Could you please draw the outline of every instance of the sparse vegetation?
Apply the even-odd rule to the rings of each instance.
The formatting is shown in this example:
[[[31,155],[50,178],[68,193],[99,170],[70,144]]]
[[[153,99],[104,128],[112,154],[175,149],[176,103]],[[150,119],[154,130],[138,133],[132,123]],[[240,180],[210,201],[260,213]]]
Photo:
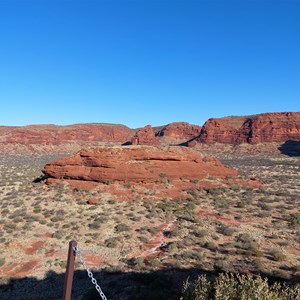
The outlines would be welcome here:
[[[226,157],[223,160],[243,173],[245,178],[256,177],[267,184],[259,188],[239,187],[229,178],[230,185],[219,188],[213,186],[219,179],[214,177],[205,178],[213,187],[203,188],[200,180],[191,180],[193,186],[172,199],[162,196],[161,192],[173,183],[162,173],[159,179],[162,190],[154,190],[152,186],[123,183],[117,186],[117,190],[131,195],[129,201],[121,201],[107,190],[115,184],[104,184],[91,191],[78,188],[72,190],[69,185],[59,186],[46,186],[42,183],[32,183],[33,179],[39,176],[41,166],[56,157],[47,155],[34,156],[18,155],[0,155],[1,176],[0,181],[1,210],[0,227],[0,236],[1,254],[0,267],[7,267],[16,260],[14,248],[18,243],[20,257],[24,257],[24,263],[28,263],[33,256],[45,261],[45,271],[63,272],[66,262],[55,254],[66,248],[69,240],[76,239],[84,252],[94,256],[99,269],[109,264],[109,269],[124,272],[151,272],[169,267],[188,270],[196,268],[208,272],[228,272],[262,274],[286,280],[296,278],[300,273],[299,244],[299,188],[300,184],[299,167],[299,160],[292,158]],[[234,289],[233,279],[238,280],[233,274],[232,280],[224,277],[223,282],[206,280],[199,295],[209,288],[214,289],[215,284]],[[199,299],[190,297],[192,288],[196,288],[197,282],[189,280],[182,295],[183,299]],[[87,200],[92,198],[99,199],[99,205],[88,205]],[[258,277],[251,277],[249,286],[259,284]],[[41,274],[32,269],[30,275]],[[181,185],[189,181],[182,178]],[[272,290],[272,285],[268,284],[268,290]],[[200,281],[204,284],[203,277]]]

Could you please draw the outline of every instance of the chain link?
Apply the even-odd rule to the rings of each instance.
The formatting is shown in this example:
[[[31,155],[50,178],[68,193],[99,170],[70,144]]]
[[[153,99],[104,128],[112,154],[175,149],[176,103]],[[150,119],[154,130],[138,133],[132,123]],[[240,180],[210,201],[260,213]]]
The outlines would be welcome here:
[[[91,280],[91,281],[95,287],[99,294],[103,300],[107,300],[107,299],[105,295],[101,289],[101,288],[98,284],[96,279],[94,278],[92,273],[89,269],[82,255],[81,256],[81,252],[78,247],[73,247],[73,249],[76,254],[79,258],[85,270],[87,271],[88,275],[88,276]]]

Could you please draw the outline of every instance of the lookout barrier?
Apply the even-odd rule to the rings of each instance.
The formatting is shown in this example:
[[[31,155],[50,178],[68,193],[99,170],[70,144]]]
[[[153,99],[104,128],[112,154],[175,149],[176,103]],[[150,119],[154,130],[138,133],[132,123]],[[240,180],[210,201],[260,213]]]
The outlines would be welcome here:
[[[71,295],[73,282],[74,272],[74,267],[76,255],[78,257],[85,270],[87,271],[88,276],[98,292],[102,300],[107,300],[107,299],[100,286],[97,282],[92,273],[89,269],[82,255],[80,250],[77,246],[77,241],[73,240],[69,242],[68,257],[67,262],[65,279],[64,281],[63,300],[71,300]]]

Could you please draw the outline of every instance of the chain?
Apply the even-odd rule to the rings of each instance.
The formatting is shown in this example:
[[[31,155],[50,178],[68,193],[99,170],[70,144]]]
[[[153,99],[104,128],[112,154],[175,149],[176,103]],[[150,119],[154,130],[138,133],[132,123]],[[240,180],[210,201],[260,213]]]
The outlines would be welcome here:
[[[78,247],[73,247],[73,249],[76,254],[79,258],[85,270],[87,271],[88,275],[88,276],[91,280],[91,281],[95,287],[99,294],[103,300],[107,300],[106,296],[105,295],[101,289],[101,288],[98,284],[96,279],[94,277],[92,273],[89,269],[82,255],[81,256],[81,252]]]

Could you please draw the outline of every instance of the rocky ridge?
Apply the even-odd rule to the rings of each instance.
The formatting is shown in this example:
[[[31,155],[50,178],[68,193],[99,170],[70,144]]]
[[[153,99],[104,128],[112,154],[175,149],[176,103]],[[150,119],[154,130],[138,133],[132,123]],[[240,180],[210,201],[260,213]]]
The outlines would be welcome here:
[[[290,141],[300,141],[300,112],[286,112],[282,113],[268,113],[251,116],[212,118],[205,122],[202,127],[184,122],[176,122],[157,128],[153,128],[151,124],[139,129],[131,129],[123,125],[105,124],[78,124],[66,126],[46,125],[31,125],[22,127],[14,126],[0,126],[0,151],[7,153],[22,153],[26,152],[35,153],[73,153],[83,148],[92,147],[98,147],[109,143],[116,144],[132,143],[134,145],[184,145],[192,147],[208,144],[249,145],[277,143],[274,148],[278,149],[281,144]]]
[[[285,113],[268,113],[251,116],[234,117],[216,118],[212,118],[207,121],[202,128],[200,134],[196,139],[200,143],[212,144],[213,143],[234,144],[248,143],[252,144],[276,142],[284,142],[288,140],[300,140],[300,113],[296,112],[289,112]]]

